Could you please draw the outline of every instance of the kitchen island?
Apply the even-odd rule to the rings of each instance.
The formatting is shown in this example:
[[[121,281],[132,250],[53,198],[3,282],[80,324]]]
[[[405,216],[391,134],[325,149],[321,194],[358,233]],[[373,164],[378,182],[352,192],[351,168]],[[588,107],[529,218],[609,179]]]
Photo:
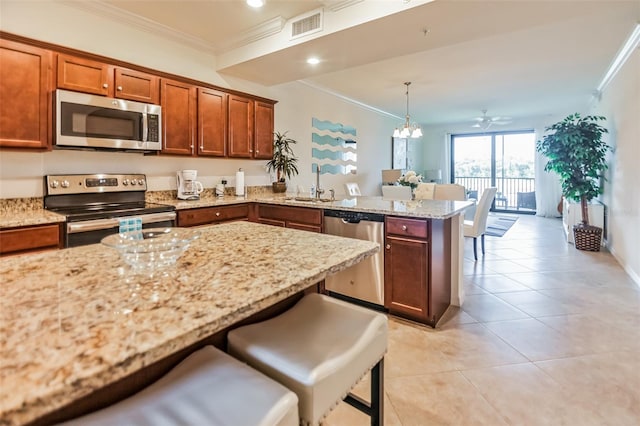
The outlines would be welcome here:
[[[202,234],[172,268],[153,274],[135,274],[124,265],[117,252],[100,244],[0,259],[2,290],[0,313],[0,374],[3,391],[0,395],[0,424],[14,425],[29,423],[174,354],[311,286],[330,274],[346,268],[375,253],[380,248],[374,243],[244,222],[235,222],[197,229]]]

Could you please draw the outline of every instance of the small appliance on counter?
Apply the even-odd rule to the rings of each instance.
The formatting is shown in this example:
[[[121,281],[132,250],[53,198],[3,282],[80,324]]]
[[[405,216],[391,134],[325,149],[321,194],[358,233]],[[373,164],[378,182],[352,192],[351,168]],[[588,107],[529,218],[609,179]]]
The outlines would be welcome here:
[[[197,176],[197,170],[183,170],[177,172],[177,185],[178,199],[187,200],[198,200],[203,191],[203,187],[202,183],[196,180]]]

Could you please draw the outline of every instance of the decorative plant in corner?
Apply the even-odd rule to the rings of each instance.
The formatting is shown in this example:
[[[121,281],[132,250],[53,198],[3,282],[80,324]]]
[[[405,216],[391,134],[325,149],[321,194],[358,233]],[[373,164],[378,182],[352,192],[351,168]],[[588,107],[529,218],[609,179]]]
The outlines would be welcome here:
[[[274,145],[273,158],[266,163],[268,172],[276,171],[276,182],[272,183],[273,192],[280,193],[286,191],[286,182],[285,178],[291,178],[299,173],[297,166],[297,159],[294,154],[291,146],[298,142],[287,137],[287,132],[282,133],[274,132]]]
[[[600,179],[604,179],[603,173],[608,167],[606,161],[606,154],[610,147],[602,139],[603,134],[608,133],[607,129],[599,125],[598,121],[604,121],[606,117],[598,116],[588,116],[582,117],[577,112],[544,129],[553,132],[537,142],[536,149],[548,158],[544,171],[552,171],[558,174],[561,180],[563,195],[567,198],[581,203],[582,222],[573,228],[576,249],[598,251],[601,243],[602,228],[589,225],[588,208],[588,202],[603,192]]]

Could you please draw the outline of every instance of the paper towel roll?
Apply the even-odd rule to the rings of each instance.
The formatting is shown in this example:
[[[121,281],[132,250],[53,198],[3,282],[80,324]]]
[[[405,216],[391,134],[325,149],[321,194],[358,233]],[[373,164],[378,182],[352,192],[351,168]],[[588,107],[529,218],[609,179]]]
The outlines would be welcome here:
[[[244,173],[241,168],[236,174],[236,181],[235,192],[236,196],[244,196],[245,194]]]

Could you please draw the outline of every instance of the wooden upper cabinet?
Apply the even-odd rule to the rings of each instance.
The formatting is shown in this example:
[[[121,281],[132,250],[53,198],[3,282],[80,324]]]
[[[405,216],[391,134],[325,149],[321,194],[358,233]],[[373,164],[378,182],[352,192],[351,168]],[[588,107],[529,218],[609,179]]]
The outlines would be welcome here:
[[[116,67],[114,71],[114,83],[115,88],[114,97],[147,103],[156,104],[160,104],[160,81],[159,77],[149,74],[124,68]]]
[[[125,68],[116,67],[100,62],[63,54],[59,54],[57,65],[57,87],[63,89],[148,103],[158,104],[160,100],[159,91],[159,77],[149,74]]]
[[[253,158],[253,148],[254,142],[253,138],[254,116],[254,100],[249,98],[236,95],[228,95],[228,121],[229,125],[228,136],[228,142],[229,146],[228,157]]]
[[[274,104],[260,101],[255,101],[255,130],[254,135],[255,145],[254,158],[259,159],[270,159],[273,157],[274,123]]]
[[[50,94],[53,88],[52,55],[50,51],[0,38],[0,147],[17,148],[44,149],[51,147],[51,126],[52,104]]]
[[[223,157],[227,155],[227,115],[228,95],[223,92],[211,89],[202,88],[198,88],[198,118],[197,123],[198,143],[198,147],[197,151],[199,156],[214,156]]]
[[[185,83],[166,79],[161,79],[161,96],[163,139],[163,146],[162,153],[166,154],[189,155],[195,155],[196,103],[196,87]]]
[[[57,64],[57,88],[94,94],[108,96],[110,90],[109,65],[104,63],[62,54],[59,54]]]

